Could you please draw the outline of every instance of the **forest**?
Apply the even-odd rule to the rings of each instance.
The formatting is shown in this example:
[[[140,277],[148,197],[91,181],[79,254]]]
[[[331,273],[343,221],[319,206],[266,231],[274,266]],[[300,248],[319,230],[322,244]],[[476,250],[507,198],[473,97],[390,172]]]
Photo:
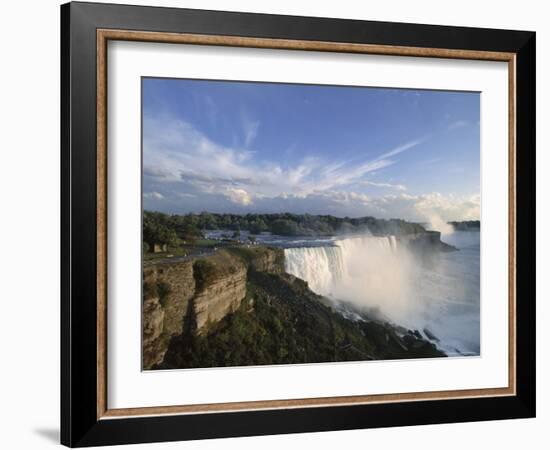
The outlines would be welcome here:
[[[237,233],[241,230],[246,230],[253,234],[259,234],[265,232],[286,236],[331,236],[341,234],[363,233],[367,231],[376,236],[422,233],[426,229],[420,224],[405,221],[401,219],[380,219],[368,216],[357,218],[345,217],[341,218],[330,215],[318,215],[285,213],[263,214],[223,214],[204,212],[198,214],[170,215],[161,212],[143,211],[143,242],[149,245],[157,244],[176,245],[178,240],[191,241],[202,238],[204,230],[231,230]]]

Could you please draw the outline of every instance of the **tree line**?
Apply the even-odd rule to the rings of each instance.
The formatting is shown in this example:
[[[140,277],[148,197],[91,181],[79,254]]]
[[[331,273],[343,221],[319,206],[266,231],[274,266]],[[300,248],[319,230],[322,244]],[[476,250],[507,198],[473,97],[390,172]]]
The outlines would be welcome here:
[[[388,235],[411,234],[426,231],[422,225],[398,219],[379,219],[372,217],[351,218],[347,217],[342,218],[329,215],[296,214],[290,213],[256,214],[223,214],[204,212],[197,214],[193,213],[182,215],[171,215],[159,212],[143,211],[143,241],[150,246],[157,244],[177,245],[179,239],[188,242],[193,242],[200,238],[205,230],[231,230],[235,232],[246,230],[253,235],[265,232],[286,236],[329,236],[339,234],[361,233],[366,231],[379,236]]]

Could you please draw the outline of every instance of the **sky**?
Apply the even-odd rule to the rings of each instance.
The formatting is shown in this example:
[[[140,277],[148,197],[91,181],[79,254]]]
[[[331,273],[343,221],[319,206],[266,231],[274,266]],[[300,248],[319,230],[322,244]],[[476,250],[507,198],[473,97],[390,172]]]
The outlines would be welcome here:
[[[144,78],[142,82],[143,208],[175,214],[192,212],[247,213],[290,212],[354,217],[371,216],[424,222],[479,219],[480,199],[480,93],[464,92],[199,80]]]

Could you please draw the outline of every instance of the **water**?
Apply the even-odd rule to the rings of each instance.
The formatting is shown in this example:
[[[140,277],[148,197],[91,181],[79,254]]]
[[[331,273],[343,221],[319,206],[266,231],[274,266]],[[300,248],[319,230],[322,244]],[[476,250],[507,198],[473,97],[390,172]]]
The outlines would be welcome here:
[[[441,240],[457,247],[460,251],[438,255],[437,263],[430,267],[423,267],[422,276],[417,281],[420,302],[429,306],[424,312],[424,319],[433,333],[441,337],[443,349],[449,354],[466,354],[479,355],[480,351],[480,232],[453,232],[455,233],[443,236]]]
[[[283,248],[300,247],[308,247],[328,245],[332,245],[336,238],[331,236],[323,237],[312,237],[308,236],[290,237],[272,234],[269,232],[262,232],[254,236],[257,243]],[[205,237],[211,239],[224,239],[222,238],[232,239],[233,231],[227,230],[208,230],[204,232]],[[241,230],[238,240],[243,243],[250,243],[248,239],[252,234],[246,230]]]
[[[442,240],[459,248],[458,252],[438,253],[428,260],[419,260],[393,237],[353,237],[333,240],[331,247],[316,247],[286,248],[285,253],[286,271],[307,281],[313,291],[339,301],[351,302],[361,309],[375,311],[381,316],[395,323],[411,329],[417,329],[427,337],[423,330],[427,329],[440,340],[435,343],[449,355],[478,355],[480,350],[480,291],[479,232],[457,232],[444,236]]]
[[[449,355],[479,355],[480,348],[480,232],[458,232],[441,236],[443,241],[459,248],[457,252],[435,253],[432,258],[422,260],[412,253],[393,236],[377,237],[366,235],[342,237],[304,237],[292,238],[262,233],[257,236],[256,242],[285,248],[285,264],[287,272],[307,281],[313,291],[339,302],[350,302],[361,310],[373,312],[396,324],[412,329],[417,329],[428,338],[423,330],[427,329],[440,340],[435,344]],[[224,232],[210,232],[209,237],[219,238]],[[241,240],[246,241],[248,234],[241,231]]]

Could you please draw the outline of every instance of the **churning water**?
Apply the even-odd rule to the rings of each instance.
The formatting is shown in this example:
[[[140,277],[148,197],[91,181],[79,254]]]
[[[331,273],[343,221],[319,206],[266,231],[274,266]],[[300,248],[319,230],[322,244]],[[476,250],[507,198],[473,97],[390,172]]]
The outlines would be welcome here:
[[[425,329],[438,338],[437,345],[449,355],[479,355],[480,348],[480,232],[456,232],[442,237],[443,241],[458,247],[460,251],[447,253],[436,253],[430,259],[420,259],[392,236],[384,237],[360,236],[341,238],[304,247],[295,247],[289,240],[285,253],[285,263],[287,272],[307,281],[313,291],[337,301],[351,302],[359,308],[374,311],[396,324],[425,333]]]

